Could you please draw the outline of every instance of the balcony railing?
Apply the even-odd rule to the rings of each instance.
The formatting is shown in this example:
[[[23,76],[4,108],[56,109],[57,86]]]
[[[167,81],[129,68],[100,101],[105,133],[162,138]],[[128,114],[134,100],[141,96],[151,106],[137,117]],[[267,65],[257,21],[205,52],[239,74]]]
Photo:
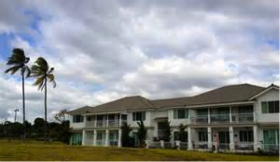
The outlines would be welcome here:
[[[208,123],[208,115],[199,115],[191,118],[192,123],[196,123],[199,124],[202,123],[200,124],[207,123]]]
[[[232,122],[239,123],[253,122],[254,120],[254,114],[252,113],[240,113],[238,114],[233,114],[232,117]]]
[[[99,146],[104,146],[105,144],[105,140],[96,140],[96,145]]]
[[[216,122],[230,122],[230,117],[229,113],[227,114],[211,114],[211,115],[210,119],[211,123]]]
[[[234,145],[235,149],[236,150],[253,150],[254,148],[254,143],[252,142],[238,142],[240,143],[235,143],[235,147]]]
[[[231,115],[231,117],[229,113],[225,114],[211,114],[210,117],[210,123],[230,123],[230,120],[233,123],[244,123],[253,122],[254,120],[254,113],[236,113]],[[190,118],[192,123],[195,124],[205,124],[209,123],[209,119],[208,115],[199,115],[191,117]]]
[[[124,123],[128,121],[124,120],[121,120],[121,123],[120,120],[98,120],[96,121],[89,121],[91,122],[87,121],[86,123],[86,127],[88,128],[92,128],[97,127],[97,128],[110,127],[119,127]]]

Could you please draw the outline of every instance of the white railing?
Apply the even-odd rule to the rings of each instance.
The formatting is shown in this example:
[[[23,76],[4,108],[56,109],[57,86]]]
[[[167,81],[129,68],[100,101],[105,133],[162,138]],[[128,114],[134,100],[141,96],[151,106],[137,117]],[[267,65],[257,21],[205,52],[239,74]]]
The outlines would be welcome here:
[[[86,121],[85,126],[87,128],[94,128],[95,126],[95,121]]]
[[[107,123],[107,121],[105,120],[97,120],[96,123],[96,127],[106,127]]]
[[[198,142],[194,143],[194,149],[202,149],[205,150],[203,149],[207,150],[209,149],[208,146],[208,142],[206,141],[200,141],[202,142]]]
[[[224,114],[212,114],[210,115],[210,119],[211,123],[214,122],[230,122],[230,114],[228,113]]]
[[[149,148],[162,148],[161,145],[160,141],[156,141],[158,142],[150,142],[149,144]]]
[[[115,127],[119,126],[120,123],[119,122],[121,121],[117,120],[108,120],[108,126],[111,127]]]
[[[240,143],[235,143],[235,147],[234,145],[235,150],[254,150],[254,143],[252,142],[238,142]]]
[[[242,123],[253,122],[254,120],[254,114],[252,113],[235,113],[237,114],[232,114],[232,122],[238,123]]]
[[[99,146],[105,146],[105,140],[96,140],[96,145]]]
[[[187,150],[188,148],[188,143],[186,142],[180,142],[180,149],[183,150]]]
[[[208,115],[198,115],[196,116],[191,118],[192,123],[198,123],[196,124],[203,123],[208,123]]]

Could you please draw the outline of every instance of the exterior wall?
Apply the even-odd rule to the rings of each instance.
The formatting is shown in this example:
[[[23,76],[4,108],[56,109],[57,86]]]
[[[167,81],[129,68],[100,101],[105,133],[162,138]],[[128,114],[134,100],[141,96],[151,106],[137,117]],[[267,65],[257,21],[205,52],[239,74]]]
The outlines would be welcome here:
[[[188,145],[189,149],[193,148],[192,141],[198,142],[198,131],[203,128],[208,130],[208,147],[210,148],[215,144],[215,140],[212,135],[216,134],[219,130],[229,131],[232,135],[230,135],[230,150],[234,152],[234,144],[239,142],[239,131],[247,129],[253,130],[254,138],[254,150],[256,151],[259,146],[263,140],[263,130],[267,128],[275,128],[278,126],[275,123],[279,123],[279,113],[269,114],[262,114],[261,101],[272,101],[279,100],[279,90],[272,90],[256,98],[256,102],[254,105],[254,110],[255,120],[248,123],[241,123],[245,125],[240,125],[240,123],[229,122],[222,122],[222,121],[214,123],[209,122],[203,123],[194,123],[191,121],[191,117],[195,117],[197,108],[189,108],[189,117],[186,119],[174,119],[174,109],[157,110],[151,111],[152,110],[146,111],[146,119],[144,123],[147,128],[147,140],[152,143],[154,138],[158,136],[158,122],[165,118],[169,121],[172,128],[172,135],[171,142],[174,142],[173,132],[178,131],[178,127],[181,123],[188,126],[186,130],[188,133]],[[70,119],[70,126],[75,130],[83,130],[83,145],[96,145],[95,141],[96,139],[96,130],[100,131],[109,132],[112,128],[100,128],[98,129],[92,128],[89,130],[85,128],[86,117],[83,123],[73,123],[71,116]],[[133,128],[133,132],[137,132],[138,124],[137,126],[137,121],[133,121],[133,112],[127,112],[127,121],[129,125]],[[231,111],[232,114],[237,114],[238,110],[237,106],[231,106]],[[259,124],[265,124],[268,126],[259,126]],[[114,130],[121,130],[118,128],[114,128]],[[230,107],[230,106],[226,105],[223,107]],[[269,123],[274,123],[273,125]],[[120,137],[118,140],[120,141]],[[92,134],[90,133],[95,132]],[[207,115],[210,116],[210,114]],[[121,133],[118,134],[121,135]]]
[[[131,127],[138,127],[137,121],[133,121],[133,112],[129,112],[127,115],[127,119],[128,125],[129,123]],[[144,121],[144,125],[147,127],[151,127],[151,111],[146,111],[146,120]]]
[[[271,113],[263,114],[262,111],[261,102],[264,101],[272,101],[279,100],[279,91],[278,91],[274,89],[272,90],[271,90],[262,95],[257,98],[257,103],[255,104],[256,112],[256,118],[257,122],[261,123],[270,122],[279,122],[279,113]]]

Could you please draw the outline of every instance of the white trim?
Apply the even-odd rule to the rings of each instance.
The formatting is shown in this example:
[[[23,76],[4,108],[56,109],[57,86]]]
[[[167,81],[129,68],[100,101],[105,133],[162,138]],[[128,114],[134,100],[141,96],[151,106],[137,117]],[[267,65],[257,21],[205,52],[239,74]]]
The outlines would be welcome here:
[[[250,100],[254,99],[262,95],[268,91],[272,90],[270,89],[275,89],[279,91],[279,88],[275,86],[271,86],[267,88],[261,92],[257,94],[249,99]]]
[[[89,113],[84,113],[80,115],[84,115],[87,116],[92,115],[100,115],[115,114],[123,114],[127,115],[127,111],[121,111],[123,112],[119,111],[111,111],[107,112],[103,112],[93,113],[95,112]]]

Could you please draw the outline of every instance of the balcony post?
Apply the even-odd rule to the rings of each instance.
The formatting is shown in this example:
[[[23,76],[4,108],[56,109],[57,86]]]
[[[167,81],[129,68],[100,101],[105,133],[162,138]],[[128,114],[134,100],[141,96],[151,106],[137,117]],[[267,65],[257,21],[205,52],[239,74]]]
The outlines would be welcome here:
[[[230,146],[229,146],[231,151],[234,151],[235,150],[234,145],[234,133],[233,126],[230,126],[229,129],[229,134],[230,138],[229,136],[230,140]]]
[[[188,132],[188,149],[191,150],[193,149],[192,142],[192,135],[191,128],[189,127],[187,128]]]
[[[106,129],[105,134],[105,146],[109,146],[109,131],[110,130]]]
[[[211,119],[210,109],[209,107],[208,110],[208,124],[212,123],[211,122],[211,120],[210,117]]]
[[[119,125],[121,128],[122,124],[122,114],[120,112],[119,119]]]
[[[95,114],[94,119],[94,127],[98,126],[97,125],[97,116]]]
[[[123,130],[119,129],[118,134],[118,147],[122,147],[122,137],[121,139],[122,133],[122,131]]]
[[[108,124],[109,122],[108,118],[109,116],[108,114],[106,118],[107,119],[106,122],[105,127],[110,125]]]
[[[212,131],[211,127],[207,127],[208,137],[208,147],[211,151],[212,147]]]
[[[232,107],[230,105],[229,110],[229,118],[231,124],[232,122]]]
[[[253,132],[254,144],[253,142],[254,146],[254,151],[258,151],[258,129],[257,125],[254,125],[253,128]]]
[[[93,139],[93,146],[96,146],[97,132],[98,131],[94,130]]]

